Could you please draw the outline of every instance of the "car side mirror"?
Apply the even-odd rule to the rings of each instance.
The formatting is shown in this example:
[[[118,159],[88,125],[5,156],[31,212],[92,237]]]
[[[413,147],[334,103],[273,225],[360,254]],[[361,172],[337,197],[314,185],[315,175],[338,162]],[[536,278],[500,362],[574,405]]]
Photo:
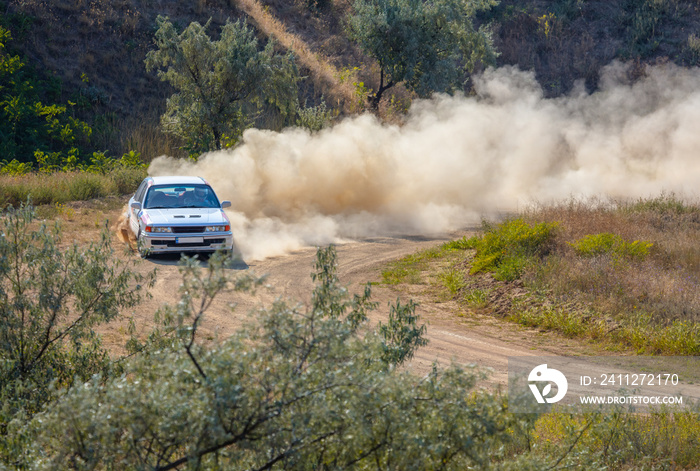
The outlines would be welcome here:
[[[141,208],[142,206],[140,202],[136,201],[131,203],[131,208],[135,210],[141,210]]]
[[[221,208],[224,209],[230,207],[231,207],[231,202],[227,200],[221,202]]]

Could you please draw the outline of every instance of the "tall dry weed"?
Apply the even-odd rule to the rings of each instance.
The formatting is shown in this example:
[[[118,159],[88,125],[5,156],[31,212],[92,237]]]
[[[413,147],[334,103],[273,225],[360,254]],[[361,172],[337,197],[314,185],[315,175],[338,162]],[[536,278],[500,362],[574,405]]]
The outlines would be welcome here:
[[[700,206],[696,203],[684,201],[674,195],[662,195],[661,197],[636,201],[569,201],[561,204],[531,208],[526,213],[527,220],[548,222],[559,221],[561,225],[557,235],[557,254],[530,274],[529,281],[539,286],[547,286],[561,299],[581,299],[598,307],[600,312],[622,320],[642,316],[661,327],[677,321],[700,323],[700,248],[697,242],[700,238]],[[609,253],[593,257],[580,257],[571,247],[571,243],[585,236],[610,232],[628,241],[650,241],[652,245],[649,255],[642,259],[621,258]]]

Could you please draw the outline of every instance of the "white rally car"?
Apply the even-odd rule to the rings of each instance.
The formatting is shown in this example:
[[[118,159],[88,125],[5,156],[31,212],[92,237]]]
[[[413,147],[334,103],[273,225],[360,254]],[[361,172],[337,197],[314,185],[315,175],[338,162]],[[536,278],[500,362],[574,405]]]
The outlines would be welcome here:
[[[200,252],[210,253],[218,250],[233,251],[233,238],[230,222],[223,209],[232,206],[228,200],[220,202],[210,185],[200,177],[164,176],[160,177],[146,177],[128,203],[128,218],[130,229],[136,237],[140,254],[145,257],[152,254],[179,252]]]

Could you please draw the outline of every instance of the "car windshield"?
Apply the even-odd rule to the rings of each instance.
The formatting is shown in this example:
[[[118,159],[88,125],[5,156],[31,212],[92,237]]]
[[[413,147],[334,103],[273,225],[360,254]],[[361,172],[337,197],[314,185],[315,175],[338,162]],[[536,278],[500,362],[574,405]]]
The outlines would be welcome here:
[[[220,204],[212,189],[206,185],[191,185],[179,185],[155,186],[150,188],[145,198],[144,207],[146,209],[190,208],[219,208]]]

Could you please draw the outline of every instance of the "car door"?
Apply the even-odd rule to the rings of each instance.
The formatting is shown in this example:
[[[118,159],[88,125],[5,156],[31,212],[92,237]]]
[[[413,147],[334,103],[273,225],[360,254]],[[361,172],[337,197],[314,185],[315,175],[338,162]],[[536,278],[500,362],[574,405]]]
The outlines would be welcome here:
[[[143,201],[146,190],[148,186],[145,179],[138,188],[136,192],[130,201],[128,210],[129,212],[129,219],[130,227],[132,231],[135,236],[139,234],[139,216],[140,210],[131,207],[131,202],[140,202],[143,206]]]

